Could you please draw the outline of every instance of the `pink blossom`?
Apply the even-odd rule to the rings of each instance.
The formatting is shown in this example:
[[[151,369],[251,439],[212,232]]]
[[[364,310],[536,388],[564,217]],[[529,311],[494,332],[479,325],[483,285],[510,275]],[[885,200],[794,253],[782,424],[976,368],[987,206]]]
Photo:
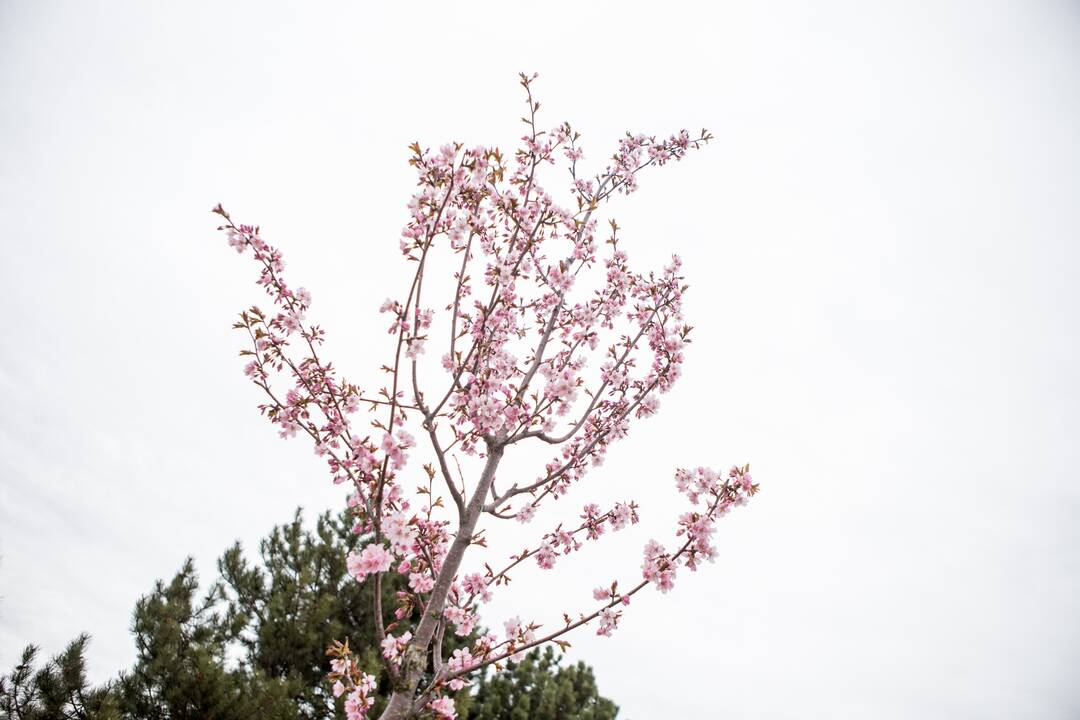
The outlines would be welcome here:
[[[622,614],[615,611],[610,608],[606,608],[600,612],[600,623],[598,628],[596,634],[602,636],[610,636],[613,629],[617,627],[618,620]]]
[[[377,684],[374,676],[367,674],[363,674],[359,683],[348,696],[345,702],[345,709],[348,720],[365,720],[368,712],[374,701],[373,695]]]
[[[643,577],[648,581],[656,585],[661,592],[666,593],[672,588],[675,574],[675,567],[662,545],[650,539],[644,550],[645,559],[642,565]]]
[[[416,536],[416,530],[402,514],[389,513],[382,520],[382,533],[390,542],[393,549],[397,552],[405,552],[409,550]]]
[[[395,637],[391,635],[387,635],[381,643],[382,655],[389,661],[395,663],[399,663],[405,649],[412,637],[411,632],[405,632],[400,637]]]
[[[522,625],[520,617],[516,616],[507,620],[503,624],[507,639],[514,639],[518,634],[521,631]]]
[[[423,338],[413,338],[408,341],[405,356],[411,360],[415,360],[424,353],[424,347],[426,340]]]
[[[421,593],[431,592],[435,584],[435,580],[429,573],[423,572],[415,572],[409,574],[409,586],[414,592]]]
[[[523,524],[527,523],[535,516],[535,507],[531,504],[526,504],[519,509],[516,514],[516,517],[519,522]]]
[[[477,596],[483,602],[489,602],[492,596],[486,579],[480,573],[473,573],[465,576],[462,580],[462,589],[471,596]]]
[[[454,720],[457,716],[455,709],[454,700],[444,696],[431,701],[428,706],[435,714],[449,720]]]
[[[448,662],[448,667],[450,671],[454,673],[461,672],[466,672],[472,668],[477,662],[468,648],[460,648],[455,650]],[[449,684],[450,688],[455,691],[459,690],[468,683],[463,678],[459,677],[452,680]]]
[[[623,503],[617,503],[612,511],[611,520],[612,526],[614,530],[619,530],[626,526],[628,522],[637,522],[637,519],[633,512],[631,507]]]
[[[287,313],[281,316],[281,326],[287,334],[290,334],[299,331],[301,324],[301,317],[294,313]]]
[[[455,634],[462,637],[469,635],[472,631],[477,619],[475,614],[465,609],[456,607],[447,607],[442,614],[455,625]]]
[[[544,569],[551,569],[554,565],[557,554],[554,549],[550,544],[546,543],[540,547],[536,554],[536,559],[538,566]]]
[[[347,559],[347,570],[357,581],[361,581],[369,574],[385,572],[389,570],[393,560],[392,556],[382,544],[369,544],[363,548],[360,553],[351,552]]]
[[[243,252],[247,244],[247,242],[242,233],[238,232],[232,228],[227,231],[228,241],[229,245],[235,249],[239,253]]]

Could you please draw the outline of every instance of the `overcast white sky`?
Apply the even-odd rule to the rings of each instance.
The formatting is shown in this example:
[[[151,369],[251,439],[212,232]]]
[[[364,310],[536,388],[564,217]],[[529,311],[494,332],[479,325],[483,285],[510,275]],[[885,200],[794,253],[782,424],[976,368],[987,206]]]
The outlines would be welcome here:
[[[254,409],[259,395],[241,376],[233,314],[260,297],[250,267],[225,246],[207,209],[219,201],[284,249],[293,282],[311,288],[337,362],[359,383],[377,388],[386,342],[376,308],[406,277],[395,248],[413,183],[405,145],[453,140],[511,147],[520,132],[518,70],[536,71],[545,125],[570,120],[583,134],[588,159],[601,164],[624,129],[653,133],[707,126],[718,138],[707,150],[645,177],[639,194],[609,204],[634,262],[648,268],[676,248],[687,260],[689,320],[697,327],[683,378],[656,418],[638,427],[574,501],[630,494],[647,507],[641,531],[598,547],[591,561],[565,562],[565,593],[533,572],[493,603],[489,625],[511,615],[550,617],[578,607],[601,566],[636,573],[644,539],[666,536],[679,508],[670,479],[674,466],[750,462],[764,492],[721,524],[722,563],[635,602],[614,638],[577,637],[572,655],[587,660],[626,718],[1072,718],[1080,715],[1080,487],[1078,481],[1078,231],[1080,223],[1080,9],[1073,3],[407,3],[7,2],[0,13],[0,673],[28,641],[54,652],[79,631],[92,633],[91,673],[101,680],[133,662],[128,616],[136,599],[193,553],[207,581],[219,553],[238,537],[250,546],[299,504],[313,512],[339,507],[343,498],[306,445],[282,443]]]

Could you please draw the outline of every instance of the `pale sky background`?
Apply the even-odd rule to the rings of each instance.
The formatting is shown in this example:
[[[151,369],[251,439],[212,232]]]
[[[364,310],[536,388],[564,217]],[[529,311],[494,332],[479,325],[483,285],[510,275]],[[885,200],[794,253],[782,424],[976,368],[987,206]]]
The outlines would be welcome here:
[[[750,462],[763,494],[720,524],[721,563],[680,578],[672,594],[640,594],[612,639],[577,634],[571,655],[593,665],[602,691],[622,706],[621,718],[1074,718],[1080,715],[1080,487],[1077,483],[1080,169],[1080,6],[1064,2],[828,3],[493,3],[57,2],[4,0],[0,9],[0,672],[7,672],[26,642],[55,653],[78,632],[91,632],[90,668],[102,680],[134,661],[129,619],[136,599],[193,553],[207,582],[217,557],[235,538],[250,546],[301,504],[312,513],[340,506],[343,497],[305,443],[283,443],[255,409],[259,394],[241,376],[234,314],[262,297],[252,265],[227,248],[208,209],[219,201],[285,251],[291,280],[314,292],[313,315],[331,332],[333,358],[360,385],[377,388],[388,345],[377,308],[406,278],[396,247],[413,181],[405,147],[412,141],[512,145],[521,131],[518,70],[537,71],[543,125],[569,120],[583,133],[587,159],[600,165],[626,129],[650,133],[709,127],[718,139],[705,150],[643,178],[640,192],[607,206],[637,267],[658,266],[673,249],[687,261],[689,321],[697,327],[682,381],[571,501],[630,495],[646,506],[643,524],[548,575],[521,573],[515,592],[499,595],[484,618],[495,628],[510,614],[547,619],[580,607],[597,577],[638,575],[643,541],[667,538],[680,507],[670,477],[675,466]]]

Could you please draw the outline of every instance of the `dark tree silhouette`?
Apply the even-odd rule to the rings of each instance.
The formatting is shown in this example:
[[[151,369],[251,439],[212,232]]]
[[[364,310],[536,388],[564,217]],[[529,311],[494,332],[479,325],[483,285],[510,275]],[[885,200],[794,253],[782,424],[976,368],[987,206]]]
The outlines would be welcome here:
[[[304,527],[299,509],[290,522],[276,527],[260,542],[257,560],[248,558],[237,542],[218,559],[219,578],[202,593],[192,559],[187,560],[170,582],[158,581],[151,592],[137,601],[131,627],[137,649],[134,667],[97,688],[87,682],[84,655],[88,638],[84,634],[36,671],[37,648],[27,647],[17,668],[0,680],[0,718],[18,720],[65,718],[76,720],[249,720],[313,720],[345,718],[341,701],[333,697],[326,682],[327,648],[335,639],[352,638],[365,671],[377,676],[382,689],[389,690],[389,680],[374,648],[366,641],[374,630],[372,582],[357,583],[347,572],[346,557],[361,542],[346,517],[322,513],[311,530]],[[563,668],[550,648],[543,654],[536,650],[498,677],[481,677],[474,688],[459,691],[456,700],[460,720],[614,720],[617,706],[599,695],[591,670],[583,662]],[[404,587],[399,576],[387,575],[383,584],[384,607],[392,607],[395,593]],[[450,652],[474,638],[446,637]]]

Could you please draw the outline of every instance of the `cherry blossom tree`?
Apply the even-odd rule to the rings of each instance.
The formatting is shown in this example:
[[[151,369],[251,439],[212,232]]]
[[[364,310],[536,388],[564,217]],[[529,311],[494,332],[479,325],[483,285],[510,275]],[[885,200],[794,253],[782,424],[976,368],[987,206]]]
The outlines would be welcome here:
[[[712,139],[706,130],[694,136],[684,130],[666,138],[627,133],[603,170],[585,173],[580,136],[567,122],[545,131],[538,123],[532,76],[520,76],[527,100],[526,132],[512,158],[495,148],[446,144],[437,151],[409,146],[418,181],[399,245],[413,269],[405,293],[382,304],[391,341],[384,388],[371,393],[348,381],[320,354],[325,331],[308,320],[311,293],[285,282],[282,254],[264,240],[258,227],[236,223],[220,205],[215,208],[232,248],[252,254],[273,308],[245,310],[235,326],[248,336],[246,375],[266,395],[260,409],[284,438],[307,435],[336,483],[347,484],[357,533],[373,539],[346,559],[355,580],[374,583],[375,635],[394,688],[380,718],[455,717],[453,693],[467,686],[481,668],[516,662],[530,649],[548,643],[566,646],[565,634],[588,625],[597,635],[612,635],[633,595],[650,584],[669,592],[680,568],[692,571],[718,554],[711,538],[716,520],[757,492],[747,465],[723,473],[701,467],[675,470],[675,486],[688,502],[667,546],[653,540],[646,544],[637,577],[611,580],[583,595],[590,603],[550,624],[515,617],[503,623],[504,634],[484,634],[471,646],[444,653],[445,634],[471,635],[481,606],[511,579],[509,573],[528,561],[546,570],[592,541],[639,521],[639,506],[630,499],[602,508],[593,502],[569,513],[530,547],[508,556],[503,567],[465,565],[469,547],[486,546],[483,522],[529,522],[540,507],[561,498],[603,460],[611,444],[627,436],[633,423],[656,413],[660,396],[679,378],[691,329],[680,312],[685,286],[678,257],[657,272],[632,271],[613,219],[606,237],[599,237],[598,211],[611,197],[636,191],[642,170],[682,159]],[[328,679],[352,720],[366,718],[374,701],[375,678],[360,671],[346,642],[327,649],[332,661]],[[550,447],[550,459],[529,476],[498,477],[505,455],[528,446]],[[542,174],[567,170],[569,203],[561,204],[540,185]],[[409,581],[392,608],[382,608],[384,574],[397,572]],[[418,469],[408,461],[421,452],[431,459]],[[357,423],[362,407],[376,420]]]

